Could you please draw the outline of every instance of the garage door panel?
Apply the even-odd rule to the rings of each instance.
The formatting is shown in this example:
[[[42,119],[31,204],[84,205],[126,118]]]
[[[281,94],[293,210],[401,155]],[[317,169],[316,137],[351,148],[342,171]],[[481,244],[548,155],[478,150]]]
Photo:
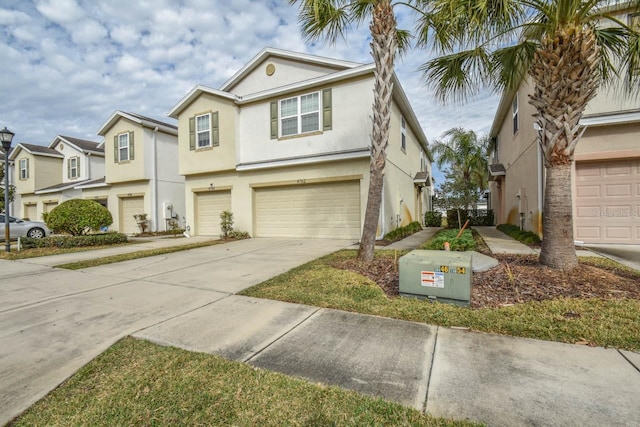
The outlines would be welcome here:
[[[255,202],[256,236],[263,237],[301,237],[324,238],[357,238],[360,233],[360,196],[359,181],[261,188],[255,189]]]
[[[134,217],[134,215],[144,214],[144,197],[129,197],[127,198],[122,198],[120,202],[121,204],[121,208],[120,229],[122,233],[129,234],[135,234],[141,232]]]
[[[595,163],[576,163],[576,238],[587,243],[609,243],[640,244],[640,223],[638,214],[640,202],[640,159],[633,160],[620,160]]]
[[[196,193],[196,234],[201,235],[218,236],[221,234],[220,225],[220,213],[226,210],[231,211],[231,191],[215,191],[217,192]]]

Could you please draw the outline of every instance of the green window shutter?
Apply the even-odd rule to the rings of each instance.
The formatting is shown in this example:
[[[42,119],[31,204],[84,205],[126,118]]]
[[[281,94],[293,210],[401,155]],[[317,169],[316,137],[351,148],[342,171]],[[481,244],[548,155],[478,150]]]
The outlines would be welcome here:
[[[76,177],[79,178],[80,178],[80,157],[77,157],[76,160]]]
[[[217,147],[215,146],[219,146],[219,141],[220,137],[219,132],[219,112],[213,112],[215,113],[211,113],[211,118],[212,140],[212,146]]]
[[[117,163],[119,162],[118,138],[117,134],[115,137],[114,135],[114,162]]]
[[[68,159],[67,162],[67,176],[69,180],[71,177],[71,159]]]
[[[189,123],[190,143],[189,141],[190,146],[190,150],[195,150],[196,148],[195,127],[195,117],[191,117],[190,119],[189,117]]]
[[[332,130],[332,92],[331,88],[327,89],[324,89],[322,94],[323,98],[323,131]]]
[[[270,104],[270,120],[271,128],[270,126],[271,139],[278,139],[278,101],[272,101]]]
[[[134,160],[135,147],[134,144],[134,132],[129,132],[129,160]]]
[[[29,176],[29,159],[26,159],[26,177],[28,180]]]

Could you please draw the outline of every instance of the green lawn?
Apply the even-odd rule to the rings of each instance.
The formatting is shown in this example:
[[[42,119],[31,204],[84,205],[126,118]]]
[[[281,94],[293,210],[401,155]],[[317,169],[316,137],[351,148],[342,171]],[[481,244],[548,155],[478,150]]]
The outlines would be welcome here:
[[[476,310],[438,303],[431,303],[414,299],[387,297],[378,285],[359,274],[331,267],[331,261],[356,257],[356,250],[343,250],[306,264],[244,291],[243,295],[305,304],[444,326],[468,327],[474,330],[523,337],[571,343],[585,340],[601,346],[608,346],[635,351],[640,350],[640,300],[574,299],[570,298],[519,304],[508,307],[480,309]],[[394,257],[390,251],[377,251],[376,256]],[[580,316],[563,316],[569,312],[578,313]]]
[[[14,422],[14,426],[56,426],[173,425],[296,426],[335,425],[390,426],[471,426],[469,422],[431,418],[416,410],[342,389],[314,384],[284,375],[253,368],[246,364],[226,361],[220,357],[161,346],[127,337],[117,343],[28,410]]]
[[[89,251],[120,246],[127,246],[134,244],[142,243],[142,241],[131,241],[123,244],[113,245],[106,245],[68,248],[38,248],[26,249],[19,251],[13,246],[10,253],[4,252],[5,251],[0,252],[0,258],[10,260],[14,260],[31,258],[63,254]]]

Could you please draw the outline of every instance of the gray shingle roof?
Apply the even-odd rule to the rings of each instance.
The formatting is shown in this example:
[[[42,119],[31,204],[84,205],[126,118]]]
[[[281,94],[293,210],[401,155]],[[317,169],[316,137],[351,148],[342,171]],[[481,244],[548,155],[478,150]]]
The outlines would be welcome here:
[[[139,114],[128,112],[124,112],[127,114],[142,120],[158,124],[164,126],[172,128],[177,129],[177,126],[174,125],[169,123],[164,122],[151,118]]]
[[[85,152],[89,151],[93,152],[97,152],[104,153],[104,148],[102,147],[98,148],[99,142],[95,142],[93,141],[76,138],[62,135],[59,137],[63,138],[76,146]]]
[[[55,150],[48,147],[32,144],[25,143],[21,143],[21,145],[30,151],[34,153],[39,153],[43,154],[54,155],[58,157],[62,157],[61,153]]]

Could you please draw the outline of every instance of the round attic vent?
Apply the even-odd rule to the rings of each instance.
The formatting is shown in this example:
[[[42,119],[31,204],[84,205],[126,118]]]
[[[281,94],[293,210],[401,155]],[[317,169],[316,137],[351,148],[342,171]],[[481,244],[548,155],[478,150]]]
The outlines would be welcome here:
[[[269,76],[273,75],[275,72],[275,65],[271,63],[269,63],[266,67],[266,74]]]

